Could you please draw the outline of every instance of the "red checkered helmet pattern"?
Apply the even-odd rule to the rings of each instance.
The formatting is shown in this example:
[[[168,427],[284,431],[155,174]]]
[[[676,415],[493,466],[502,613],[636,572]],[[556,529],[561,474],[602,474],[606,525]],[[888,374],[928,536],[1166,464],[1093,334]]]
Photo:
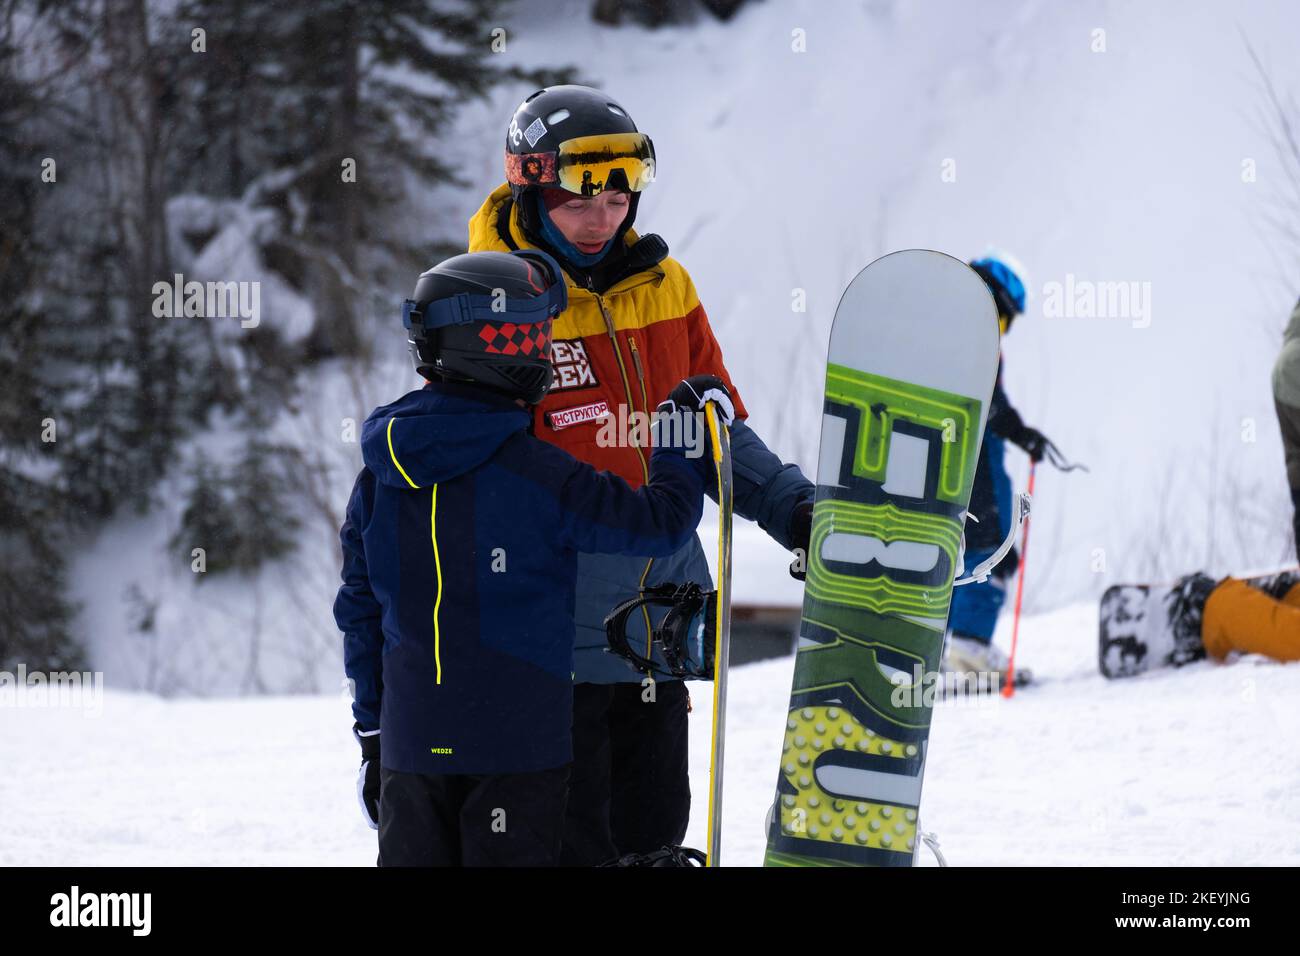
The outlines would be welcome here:
[[[484,350],[489,353],[505,355],[549,356],[549,349],[551,322],[547,321],[528,324],[519,324],[508,322],[499,325],[485,324],[479,332],[479,337],[485,343]]]

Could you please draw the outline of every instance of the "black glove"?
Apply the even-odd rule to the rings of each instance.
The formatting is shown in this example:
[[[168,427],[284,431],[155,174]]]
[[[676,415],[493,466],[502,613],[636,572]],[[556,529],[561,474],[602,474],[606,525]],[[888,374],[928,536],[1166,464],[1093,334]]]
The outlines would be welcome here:
[[[1039,430],[1024,425],[1009,439],[1015,444],[1021,448],[1028,454],[1032,461],[1036,463],[1042,460],[1047,448],[1051,443]]]
[[[357,795],[364,816],[371,829],[378,829],[380,790],[380,735],[378,731],[367,734],[362,733],[358,724],[354,724],[353,732],[361,747],[362,759],[357,781]]]
[[[673,388],[664,402],[660,404],[659,410],[671,413],[681,410],[702,412],[707,402],[713,400],[717,402],[723,424],[730,425],[734,420],[734,407],[729,390],[723,380],[713,375],[698,375],[685,379]]]
[[[813,499],[807,499],[798,503],[793,510],[790,521],[790,542],[792,550],[799,552],[789,568],[790,575],[797,580],[804,581],[809,558],[808,553],[810,542],[813,507]]]
[[[993,577],[1003,580],[1013,578],[1019,566],[1019,556],[1017,548],[1013,546],[998,564],[993,568],[992,573]]]

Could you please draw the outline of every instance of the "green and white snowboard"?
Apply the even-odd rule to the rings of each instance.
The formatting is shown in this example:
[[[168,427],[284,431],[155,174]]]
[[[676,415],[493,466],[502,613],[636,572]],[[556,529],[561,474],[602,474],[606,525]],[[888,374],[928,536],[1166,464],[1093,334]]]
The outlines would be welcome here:
[[[913,859],[926,746],[961,536],[998,363],[997,313],[991,295],[978,275],[957,259],[929,250],[905,250],[881,257],[859,273],[844,292],[832,323],[815,501],[799,642],[765,866],[910,865]]]

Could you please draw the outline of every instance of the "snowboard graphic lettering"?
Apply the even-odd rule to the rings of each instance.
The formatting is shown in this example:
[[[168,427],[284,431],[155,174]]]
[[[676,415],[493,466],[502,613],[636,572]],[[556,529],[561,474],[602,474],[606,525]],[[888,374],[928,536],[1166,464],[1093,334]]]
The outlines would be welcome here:
[[[841,301],[832,331],[817,482],[800,637],[765,865],[911,865],[931,707],[918,684],[938,669],[962,531],[997,363],[996,311],[983,281],[965,265],[940,253],[916,250],[887,255],[858,274]]]

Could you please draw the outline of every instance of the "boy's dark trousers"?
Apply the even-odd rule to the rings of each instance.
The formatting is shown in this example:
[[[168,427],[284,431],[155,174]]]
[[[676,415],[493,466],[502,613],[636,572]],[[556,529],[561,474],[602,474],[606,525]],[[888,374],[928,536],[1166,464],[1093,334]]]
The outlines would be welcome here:
[[[558,866],[570,766],[557,768],[517,774],[470,775],[433,775],[404,773],[381,768],[378,866]]]
[[[630,853],[647,853],[666,845],[680,845],[685,836],[690,812],[690,793],[688,769],[688,694],[685,681],[657,681],[654,703],[644,701],[645,688],[637,683],[601,684],[577,683],[574,687],[573,742],[574,754],[561,862],[567,866],[593,866]]]

